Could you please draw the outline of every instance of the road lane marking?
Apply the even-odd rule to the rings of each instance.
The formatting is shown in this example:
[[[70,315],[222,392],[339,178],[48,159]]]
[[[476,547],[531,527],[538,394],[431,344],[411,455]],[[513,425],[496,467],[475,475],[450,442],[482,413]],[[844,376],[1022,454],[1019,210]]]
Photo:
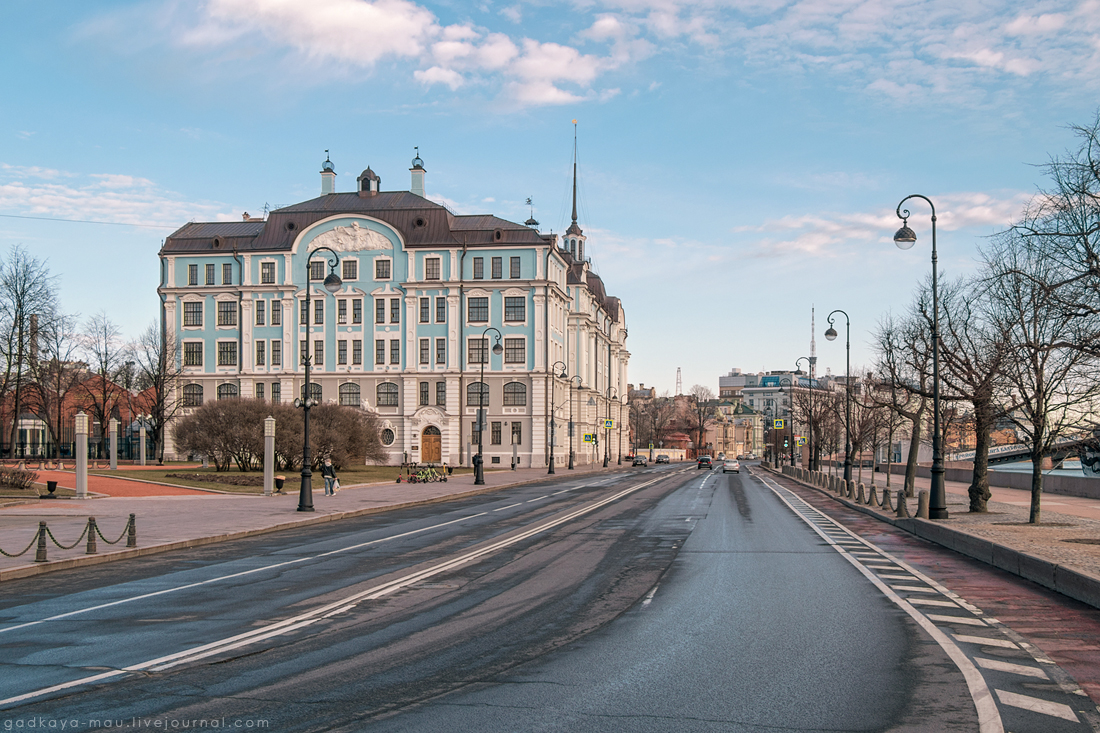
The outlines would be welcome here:
[[[654,586],[644,598],[641,604],[643,608],[651,603],[656,592],[659,586],[659,582],[658,584]]]
[[[916,580],[913,576],[907,575],[903,575],[880,573],[879,577],[884,579],[897,580],[907,581]]]
[[[975,662],[980,666],[986,669],[1020,675],[1044,679],[1049,679],[1046,673],[1039,668],[980,657],[974,657]]]
[[[549,495],[543,495],[545,496],[538,497],[527,501],[526,503],[531,503],[545,499],[549,497]]]
[[[934,593],[939,593],[936,589],[920,586],[898,585],[891,585],[892,589],[909,592]]]
[[[934,599],[920,598],[908,598],[907,601],[912,604],[918,605],[922,605],[958,608],[957,604],[951,601],[943,601]]]
[[[1059,703],[1052,702],[1033,697],[996,689],[997,696],[1003,704],[1064,719],[1073,722],[1081,722],[1070,706]]]
[[[522,505],[522,502],[518,503],[512,504],[492,510],[494,512],[496,512]]]
[[[956,623],[965,625],[987,627],[986,622],[980,619],[950,615],[930,614],[926,614],[929,619],[940,622],[947,623]]]
[[[0,708],[55,692],[133,672],[148,671],[162,671],[300,629],[320,621],[324,616],[365,600],[377,600],[424,580],[474,562],[508,547],[572,521],[667,478],[660,476],[570,511],[554,519],[544,521],[530,528],[422,569],[355,593],[298,615],[219,640],[125,667],[120,670],[90,676],[14,696],[0,701]]]

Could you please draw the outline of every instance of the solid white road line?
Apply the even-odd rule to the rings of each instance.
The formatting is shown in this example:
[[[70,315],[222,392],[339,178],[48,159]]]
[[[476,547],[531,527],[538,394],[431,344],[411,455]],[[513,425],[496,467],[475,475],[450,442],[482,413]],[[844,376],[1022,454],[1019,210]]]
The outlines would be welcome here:
[[[1013,649],[1019,649],[1018,645],[1007,639],[991,638],[978,636],[958,634],[952,634],[954,638],[961,642],[976,644],[986,646],[992,646]]]
[[[1042,679],[1049,679],[1046,673],[1039,668],[980,657],[974,657],[975,662],[980,666],[986,669]]]
[[[1033,697],[995,689],[997,696],[1003,704],[1064,719],[1073,722],[1080,722],[1073,710],[1067,705],[1048,701]]]

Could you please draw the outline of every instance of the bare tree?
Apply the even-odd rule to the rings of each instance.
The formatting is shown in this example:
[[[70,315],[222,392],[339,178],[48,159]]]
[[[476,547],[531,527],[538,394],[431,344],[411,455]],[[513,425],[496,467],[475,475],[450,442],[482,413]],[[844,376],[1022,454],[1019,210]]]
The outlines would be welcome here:
[[[64,412],[64,406],[69,396],[79,385],[87,374],[86,364],[77,357],[80,344],[77,332],[78,321],[76,316],[54,313],[38,321],[37,358],[31,362],[31,373],[34,381],[38,413],[47,426],[54,442],[54,457],[60,459],[60,452],[67,416]]]
[[[698,450],[703,450],[706,444],[706,429],[714,423],[716,405],[714,392],[707,386],[696,384],[691,389],[689,394],[692,398],[690,405],[690,418],[692,427],[697,436],[696,445]]]
[[[9,393],[13,398],[10,439],[10,455],[14,458],[18,436],[19,418],[24,406],[24,388],[30,381],[30,363],[36,358],[35,345],[38,316],[54,312],[56,299],[55,277],[50,275],[45,262],[29,255],[23,245],[15,245],[9,251],[8,257],[0,266],[0,359],[3,363],[3,372],[0,376],[0,403],[6,402]],[[0,418],[0,427],[6,422]]]
[[[100,437],[107,436],[110,418],[118,416],[122,405],[126,403],[129,393],[116,384],[116,379],[126,367],[129,351],[122,338],[120,328],[102,311],[88,319],[83,332],[83,348],[91,374],[81,385],[81,390],[93,418],[100,425]],[[103,448],[101,443],[98,448],[101,452]]]
[[[182,404],[182,396],[179,391],[179,379],[182,374],[182,363],[179,343],[174,333],[162,331],[159,321],[155,321],[146,328],[131,349],[136,367],[136,382],[142,390],[140,395],[141,409],[148,415],[152,430],[152,438],[157,448],[157,461],[162,465],[164,461],[165,428],[178,413]]]

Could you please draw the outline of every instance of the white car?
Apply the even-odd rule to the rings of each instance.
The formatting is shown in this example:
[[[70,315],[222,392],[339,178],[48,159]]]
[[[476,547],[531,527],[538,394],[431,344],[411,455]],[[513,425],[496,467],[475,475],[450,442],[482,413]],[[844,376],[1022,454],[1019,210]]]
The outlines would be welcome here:
[[[728,473],[730,472],[739,473],[740,465],[737,460],[726,459],[723,469],[723,473]]]

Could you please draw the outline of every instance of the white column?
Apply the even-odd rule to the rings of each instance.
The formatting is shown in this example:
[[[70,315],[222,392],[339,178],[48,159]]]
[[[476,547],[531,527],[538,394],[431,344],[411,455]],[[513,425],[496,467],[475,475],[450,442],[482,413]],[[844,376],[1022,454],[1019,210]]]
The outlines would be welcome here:
[[[87,499],[88,439],[88,416],[82,411],[75,416],[76,490],[76,499]]]
[[[118,438],[118,430],[119,424],[118,420],[112,417],[108,422],[109,434],[110,470],[117,470]]]
[[[274,477],[274,449],[275,427],[276,422],[274,418],[270,416],[264,420],[264,469],[263,484],[265,496],[272,496]]]

